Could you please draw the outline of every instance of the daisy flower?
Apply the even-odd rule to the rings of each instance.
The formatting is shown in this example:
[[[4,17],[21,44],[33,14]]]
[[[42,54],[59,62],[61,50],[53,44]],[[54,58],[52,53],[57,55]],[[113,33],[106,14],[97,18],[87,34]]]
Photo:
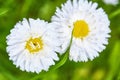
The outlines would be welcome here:
[[[106,4],[117,5],[119,2],[119,0],[104,0],[102,1]]]
[[[54,60],[58,60],[59,59],[56,53],[56,52],[58,49],[59,43],[55,29],[52,25],[52,24],[46,22],[42,20],[36,19],[38,20],[31,19],[30,18],[28,22],[26,19],[22,19],[24,20],[22,22],[18,22],[15,26],[10,32],[11,32],[10,35],[7,36],[7,50],[9,57],[9,59],[13,61],[13,65],[14,64],[22,70],[25,71],[30,72],[34,72],[38,73],[42,71],[43,70],[47,71],[50,66],[55,64]]]
[[[68,47],[69,45],[70,47],[69,57],[71,61],[72,60],[76,62],[81,61],[88,61],[88,59],[92,60],[100,54],[97,54],[105,49],[105,45],[108,44],[108,38],[110,37],[109,33],[111,32],[109,27],[110,23],[110,22],[107,15],[102,8],[97,8],[98,4],[96,3],[88,2],[88,0],[72,0],[74,1],[69,0],[64,4],[62,5],[61,9],[59,8],[58,7],[55,14],[52,18],[52,21],[58,28],[57,32],[58,31],[60,35],[59,37],[61,41],[61,53],[64,53]],[[70,42],[72,36],[72,39],[71,46],[70,46]]]

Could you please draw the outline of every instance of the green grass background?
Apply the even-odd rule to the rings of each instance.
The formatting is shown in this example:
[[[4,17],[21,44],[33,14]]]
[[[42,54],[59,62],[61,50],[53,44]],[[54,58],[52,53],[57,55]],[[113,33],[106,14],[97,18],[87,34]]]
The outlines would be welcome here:
[[[80,62],[76,63],[72,61],[67,60],[62,66],[55,70],[51,70],[47,72],[42,72],[39,74],[34,73],[30,73],[23,71],[22,71],[18,68],[15,67],[15,64],[14,66],[11,60],[10,62],[8,55],[6,51],[6,36],[10,33],[10,29],[12,29],[17,22],[22,20],[24,18],[32,18],[36,19],[38,18],[43,19],[50,22],[50,19],[52,15],[54,15],[56,7],[57,6],[59,6],[67,0],[0,0],[0,80],[120,80],[120,2],[117,6],[107,5],[102,2],[102,0],[93,0],[93,1],[98,3],[100,8],[101,7],[102,7],[108,15],[111,22],[111,23],[110,27],[112,31],[111,33],[111,37],[109,40],[109,44],[108,44],[106,49],[101,53],[100,53],[99,57],[96,58],[92,61],[84,62]]]

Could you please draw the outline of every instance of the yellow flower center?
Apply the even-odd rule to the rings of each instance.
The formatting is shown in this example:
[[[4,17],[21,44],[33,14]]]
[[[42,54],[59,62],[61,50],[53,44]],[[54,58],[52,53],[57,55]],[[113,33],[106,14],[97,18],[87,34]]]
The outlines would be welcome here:
[[[87,23],[83,20],[79,20],[74,23],[73,33],[73,37],[78,38],[82,38],[87,36],[89,32],[89,28]]]
[[[30,53],[38,52],[39,51],[43,49],[43,40],[42,42],[41,38],[33,38],[35,39],[30,38],[27,42],[25,47],[27,48],[25,49],[28,49]]]

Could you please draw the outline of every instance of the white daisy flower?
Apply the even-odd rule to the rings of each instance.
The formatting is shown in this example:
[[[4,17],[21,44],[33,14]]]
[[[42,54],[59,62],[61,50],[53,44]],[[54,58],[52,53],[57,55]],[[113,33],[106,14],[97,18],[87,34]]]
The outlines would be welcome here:
[[[62,43],[61,46],[61,53],[64,53],[68,47],[69,46],[71,37],[72,37],[72,42],[70,48],[69,56],[70,60],[72,60],[76,62],[79,61],[88,61],[88,59],[92,60],[100,54],[97,54],[105,49],[105,45],[108,44],[108,38],[110,37],[109,33],[111,32],[109,27],[110,23],[108,19],[108,17],[102,8],[97,8],[98,4],[96,3],[89,2],[86,0],[72,0],[74,1],[69,0],[64,4],[63,4],[61,9],[57,8],[55,15],[52,18],[52,22],[55,23],[59,30],[58,29],[60,36],[61,34],[60,38]]]
[[[117,5],[119,2],[119,0],[104,0],[102,1],[106,4]]]
[[[34,72],[38,73],[42,71],[43,70],[47,71],[50,66],[55,64],[54,60],[58,60],[59,59],[56,53],[57,49],[58,51],[59,42],[57,36],[57,34],[52,24],[48,24],[48,23],[38,19],[37,20],[31,19],[30,18],[28,22],[26,19],[23,19],[23,21],[16,24],[14,28],[9,32],[11,32],[10,35],[7,36],[7,52],[9,53],[8,55],[10,56],[10,60],[12,60],[14,64],[18,67],[20,67],[21,70],[29,72]]]

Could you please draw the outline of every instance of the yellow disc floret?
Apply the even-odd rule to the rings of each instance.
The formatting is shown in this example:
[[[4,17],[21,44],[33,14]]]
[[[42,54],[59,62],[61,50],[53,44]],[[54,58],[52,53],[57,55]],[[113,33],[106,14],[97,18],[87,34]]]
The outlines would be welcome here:
[[[73,33],[73,37],[78,38],[82,38],[87,36],[89,32],[89,28],[87,23],[83,20],[79,20],[74,23]]]
[[[34,53],[39,51],[43,49],[43,42],[41,38],[40,37],[38,38],[32,38],[34,39],[31,38],[27,41],[26,46],[25,46],[27,50],[31,53]]]

